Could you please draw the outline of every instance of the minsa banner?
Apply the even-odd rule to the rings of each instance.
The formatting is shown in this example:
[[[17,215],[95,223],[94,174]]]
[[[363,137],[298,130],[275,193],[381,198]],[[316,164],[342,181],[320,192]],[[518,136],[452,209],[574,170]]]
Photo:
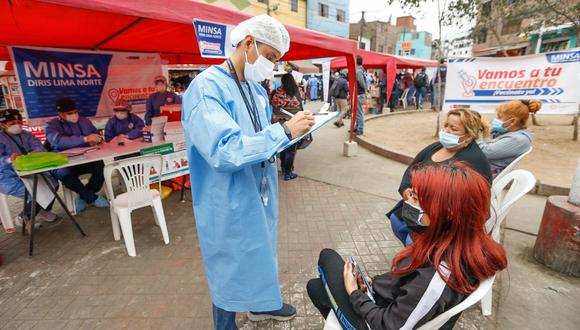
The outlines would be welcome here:
[[[24,107],[30,122],[30,126],[41,125],[48,118],[57,116],[55,104],[57,98],[64,96],[74,98],[81,116],[90,117],[110,117],[113,113],[112,109],[117,99],[127,99],[132,106],[133,112],[144,112],[147,99],[150,94],[155,92],[154,78],[162,73],[162,64],[159,54],[69,50],[48,48],[18,47],[9,47],[11,56],[20,85],[24,102]]]
[[[230,41],[230,33],[234,26],[230,25],[194,19],[193,24],[201,56],[209,58],[225,58],[230,56],[234,52],[235,48]]]
[[[539,114],[577,114],[580,100],[580,48],[570,50],[515,57],[492,58],[488,57],[464,58],[449,58],[445,96],[444,111],[457,108],[467,107],[485,113],[493,113],[499,104],[516,99],[540,99],[544,104]]]

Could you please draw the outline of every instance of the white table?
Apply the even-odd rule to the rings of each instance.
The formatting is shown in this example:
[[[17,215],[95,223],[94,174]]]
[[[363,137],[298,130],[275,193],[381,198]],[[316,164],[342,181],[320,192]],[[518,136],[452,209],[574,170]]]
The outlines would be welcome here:
[[[32,200],[32,206],[30,224],[30,232],[29,255],[33,256],[33,244],[38,182],[39,178],[43,180],[48,186],[52,193],[63,208],[72,222],[82,235],[86,235],[68,208],[44,174],[47,172],[93,162],[102,161],[106,164],[113,162],[117,159],[125,157],[140,156],[141,150],[171,143],[177,145],[182,142],[169,142],[161,141],[153,143],[147,143],[140,141],[131,141],[121,145],[114,143],[106,143],[102,145],[97,149],[78,156],[70,157],[68,163],[63,165],[31,171],[16,172],[21,178],[32,177],[33,181],[31,196]],[[176,171],[171,172],[166,175],[162,174],[161,180],[164,181],[170,180],[187,174],[189,170],[187,164]],[[181,200],[184,201],[185,179],[182,182]],[[28,195],[25,193],[24,206],[26,206]],[[23,228],[22,233],[25,233],[26,224],[23,224]]]

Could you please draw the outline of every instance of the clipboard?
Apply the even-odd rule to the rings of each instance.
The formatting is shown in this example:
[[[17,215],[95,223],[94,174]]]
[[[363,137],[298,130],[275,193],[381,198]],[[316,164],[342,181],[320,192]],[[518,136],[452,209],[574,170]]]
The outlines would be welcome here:
[[[317,113],[313,113],[315,120],[315,125],[306,133],[297,138],[294,139],[288,143],[288,144],[278,151],[278,153],[294,145],[300,141],[308,135],[313,133],[339,116],[340,112],[328,112],[322,111]],[[329,107],[323,107],[321,110],[327,109]]]

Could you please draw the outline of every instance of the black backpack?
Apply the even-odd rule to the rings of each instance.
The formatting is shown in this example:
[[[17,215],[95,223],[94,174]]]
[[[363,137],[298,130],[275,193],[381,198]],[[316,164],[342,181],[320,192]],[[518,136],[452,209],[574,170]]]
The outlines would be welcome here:
[[[415,81],[415,85],[417,88],[421,88],[426,86],[427,84],[427,77],[425,73],[420,73],[416,76]]]

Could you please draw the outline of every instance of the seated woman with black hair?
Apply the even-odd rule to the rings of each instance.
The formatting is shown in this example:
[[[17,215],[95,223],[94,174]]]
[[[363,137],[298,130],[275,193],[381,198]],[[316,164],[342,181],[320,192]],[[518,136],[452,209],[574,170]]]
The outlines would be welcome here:
[[[414,329],[457,305],[476,289],[482,281],[507,267],[507,258],[503,247],[485,233],[484,224],[488,216],[490,204],[490,188],[488,180],[465,163],[453,161],[446,163],[430,163],[417,166],[412,169],[411,192],[403,206],[402,215],[412,233],[414,242],[398,254],[393,260],[390,272],[366,280],[372,288],[374,302],[366,293],[366,286],[359,284],[362,279],[355,277],[352,262],[345,262],[335,251],[326,249],[321,252],[318,265],[321,278],[313,279],[308,282],[307,291],[313,303],[326,319],[332,308],[345,329],[367,329],[367,325],[374,330],[397,329]],[[451,329],[459,315],[446,322],[442,329]]]

